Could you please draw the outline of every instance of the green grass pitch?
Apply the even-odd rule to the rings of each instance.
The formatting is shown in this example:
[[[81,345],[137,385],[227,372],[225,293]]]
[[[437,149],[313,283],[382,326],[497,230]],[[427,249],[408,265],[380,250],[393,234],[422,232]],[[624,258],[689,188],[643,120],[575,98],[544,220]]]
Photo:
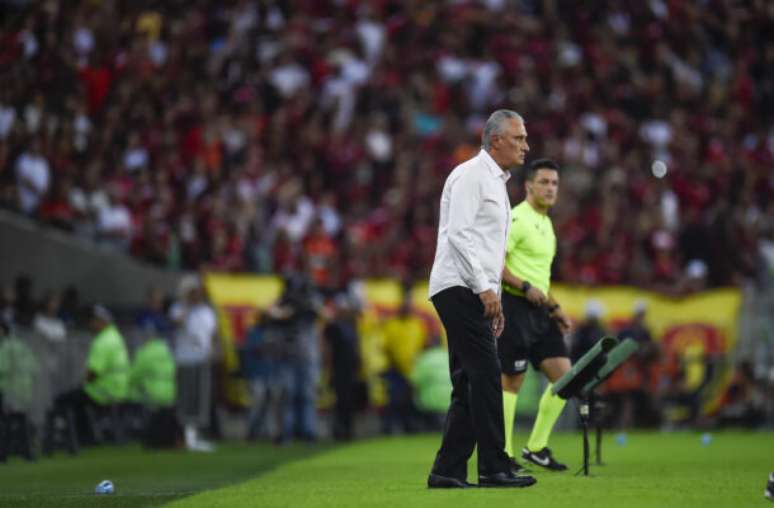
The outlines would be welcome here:
[[[711,442],[703,445],[700,433],[629,433],[624,444],[620,444],[608,433],[603,441],[603,467],[592,466],[592,477],[572,476],[581,464],[581,437],[577,433],[557,434],[551,439],[555,456],[569,464],[572,471],[561,473],[534,471],[539,484],[527,489],[470,489],[463,491],[431,491],[425,488],[426,475],[440,439],[437,434],[367,440],[344,446],[316,445],[293,445],[279,448],[268,445],[223,444],[212,456],[182,452],[147,452],[135,446],[91,449],[74,458],[62,455],[29,464],[17,458],[0,465],[0,507],[62,507],[128,507],[168,505],[176,507],[319,507],[376,506],[406,508],[463,506],[467,508],[505,506],[596,508],[665,507],[740,508],[773,505],[762,497],[767,476],[774,468],[774,433],[714,432]],[[116,484],[116,494],[105,497],[92,494],[96,483],[107,478]],[[469,480],[475,481],[475,463],[469,465]],[[517,433],[515,444],[521,445],[527,436]]]

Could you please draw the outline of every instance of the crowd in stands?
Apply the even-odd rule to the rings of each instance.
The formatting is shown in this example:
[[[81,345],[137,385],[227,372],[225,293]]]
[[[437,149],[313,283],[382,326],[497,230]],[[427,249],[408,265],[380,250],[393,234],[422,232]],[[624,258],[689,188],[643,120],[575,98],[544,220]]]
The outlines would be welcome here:
[[[774,47],[768,43],[774,27],[774,9],[764,0],[739,3],[728,0],[595,2],[581,8],[565,0],[397,1],[118,0],[46,1],[2,0],[0,8],[0,206],[119,249],[148,262],[172,268],[281,273],[311,263],[317,284],[334,286],[351,275],[425,277],[433,260],[440,188],[452,167],[479,151],[480,128],[491,111],[502,106],[525,116],[532,157],[549,157],[562,163],[561,194],[554,218],[559,244],[555,280],[592,285],[625,283],[666,291],[734,284],[755,274],[763,258],[771,267],[774,206],[774,74]],[[513,204],[524,196],[517,177],[509,184]]]

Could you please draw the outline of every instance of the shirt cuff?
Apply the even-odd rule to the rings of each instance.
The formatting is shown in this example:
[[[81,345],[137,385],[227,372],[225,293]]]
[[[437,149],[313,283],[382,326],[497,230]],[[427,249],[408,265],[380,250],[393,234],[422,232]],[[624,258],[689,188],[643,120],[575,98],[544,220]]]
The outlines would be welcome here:
[[[476,280],[475,287],[471,288],[475,294],[480,294],[488,290],[492,290],[497,294],[498,290],[497,286],[489,282],[485,277],[480,280]]]

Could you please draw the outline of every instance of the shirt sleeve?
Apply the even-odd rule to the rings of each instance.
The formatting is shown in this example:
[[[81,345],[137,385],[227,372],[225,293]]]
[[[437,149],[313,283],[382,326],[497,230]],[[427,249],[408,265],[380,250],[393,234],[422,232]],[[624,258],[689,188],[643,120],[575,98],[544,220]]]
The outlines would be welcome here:
[[[463,173],[450,190],[448,238],[452,253],[456,261],[462,279],[474,293],[478,294],[490,289],[497,290],[490,285],[481,264],[472,234],[476,218],[481,202],[481,192],[480,183],[476,180],[474,171],[471,169]]]

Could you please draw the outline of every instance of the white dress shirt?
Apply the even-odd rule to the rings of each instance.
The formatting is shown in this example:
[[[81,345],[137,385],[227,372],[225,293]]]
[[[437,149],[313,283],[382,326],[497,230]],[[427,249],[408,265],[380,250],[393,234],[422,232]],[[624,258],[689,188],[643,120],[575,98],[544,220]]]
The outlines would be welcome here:
[[[456,167],[447,177],[441,197],[439,228],[436,252],[429,283],[429,294],[431,298],[442,290],[455,286],[464,286],[478,294],[490,289],[500,295],[501,279],[505,259],[506,241],[510,224],[510,204],[505,184],[511,173],[503,171],[483,148],[478,155]]]
[[[20,205],[23,212],[29,214],[33,213],[37,209],[40,202],[48,190],[50,182],[50,170],[48,162],[43,156],[36,154],[31,154],[26,152],[17,159],[16,166],[16,172]],[[27,181],[26,185],[22,182]]]
[[[191,365],[207,362],[212,357],[213,344],[217,328],[217,319],[215,313],[211,307],[204,303],[197,304],[191,307],[177,302],[170,310],[171,318],[176,321],[182,320],[182,324],[178,328],[175,338],[175,357],[178,365]]]

